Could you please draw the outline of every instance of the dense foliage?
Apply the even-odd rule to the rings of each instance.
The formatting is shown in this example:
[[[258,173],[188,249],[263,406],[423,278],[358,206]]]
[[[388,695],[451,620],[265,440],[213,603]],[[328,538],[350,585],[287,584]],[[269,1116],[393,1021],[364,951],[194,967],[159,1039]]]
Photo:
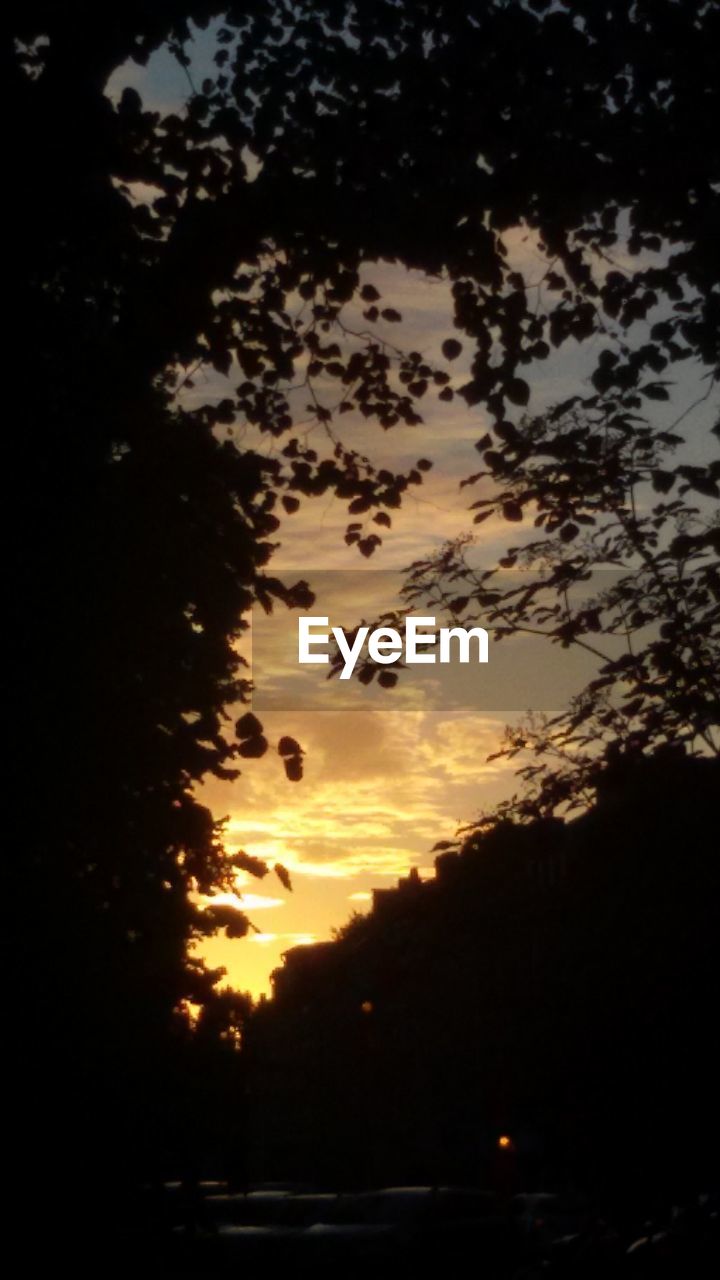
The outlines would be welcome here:
[[[4,67],[13,112],[8,141],[13,378],[21,395],[6,438],[18,508],[6,533],[13,576],[11,733],[16,782],[32,788],[15,833],[17,1010],[18,1039],[34,1064],[30,1090],[46,1099],[49,1062],[72,1129],[83,1113],[98,1148],[110,1149],[141,1093],[151,1111],[166,1087],[167,1045],[184,1002],[209,1000],[214,978],[187,960],[188,944],[201,928],[245,928],[241,918],[197,913],[191,893],[226,886],[233,870],[214,820],[192,794],[193,781],[265,751],[261,728],[245,720],[236,739],[227,711],[248,692],[238,645],[251,602],[302,604],[307,587],[289,591],[268,573],[275,532],[306,498],[332,492],[348,504],[347,540],[368,557],[427,460],[400,476],[352,448],[352,411],[388,428],[417,422],[424,398],[452,399],[452,363],[470,344],[472,372],[458,393],[489,414],[497,440],[481,444],[506,519],[535,504],[566,548],[599,508],[616,522],[614,537],[653,561],[643,569],[641,610],[675,630],[631,659],[641,701],[624,715],[641,719],[666,698],[663,731],[709,735],[708,707],[686,683],[690,657],[704,681],[715,652],[708,647],[712,537],[683,489],[716,497],[717,471],[704,462],[672,472],[661,456],[661,438],[636,415],[664,396],[674,363],[693,359],[717,370],[717,224],[720,172],[714,117],[720,9],[716,3],[456,4],[257,1],[240,5],[166,0],[100,11],[89,3],[28,3],[4,17]],[[401,313],[371,279],[382,259],[443,276],[452,288],[455,327],[436,366],[402,345]],[[518,417],[530,405],[533,361],[594,338],[594,389],[553,420]],[[165,48],[187,69],[187,102],[151,110],[130,86],[112,101],[106,90],[112,74]],[[683,523],[672,541],[654,543],[653,513],[627,513],[628,482],[613,467],[669,493],[666,519]],[[531,281],[518,266],[511,239],[522,224],[544,264]],[[273,455],[226,438],[236,422],[277,443]],[[289,779],[300,777],[301,751],[279,743]],[[205,366],[217,375],[207,401],[190,385]],[[344,323],[348,305],[363,312],[361,329]],[[601,554],[591,541],[572,573]],[[688,564],[691,595],[677,604]],[[110,1113],[113,1138],[95,1122]]]

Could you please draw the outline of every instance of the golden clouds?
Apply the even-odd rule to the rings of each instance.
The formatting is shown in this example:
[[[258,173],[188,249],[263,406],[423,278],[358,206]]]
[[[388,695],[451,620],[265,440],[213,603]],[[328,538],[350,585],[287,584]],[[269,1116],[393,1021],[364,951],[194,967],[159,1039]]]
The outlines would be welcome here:
[[[297,787],[286,782],[279,760],[271,755],[248,766],[237,784],[206,783],[203,798],[217,812],[230,812],[225,841],[230,851],[241,848],[271,864],[279,861],[291,871],[294,893],[275,898],[271,873],[262,883],[240,874],[236,903],[259,928],[250,905],[254,895],[264,914],[261,930],[238,942],[218,937],[202,944],[202,953],[212,965],[224,965],[233,984],[256,993],[268,990],[269,974],[289,947],[327,938],[347,919],[349,907],[362,910],[370,904],[373,888],[392,883],[415,865],[422,875],[432,874],[432,844],[452,834],[459,822],[473,816],[483,804],[490,805],[507,790],[508,767],[499,761],[488,767],[484,759],[497,743],[502,723],[463,714],[372,709],[336,713],[274,712],[263,718],[270,741],[287,732],[298,739],[306,750],[306,776]],[[282,925],[278,930],[273,912],[282,911]]]

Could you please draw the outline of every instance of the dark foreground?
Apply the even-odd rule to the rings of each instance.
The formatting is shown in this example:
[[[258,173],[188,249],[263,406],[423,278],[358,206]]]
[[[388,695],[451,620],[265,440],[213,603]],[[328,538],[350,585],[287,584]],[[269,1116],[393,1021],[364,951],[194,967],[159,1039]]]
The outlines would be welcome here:
[[[538,1277],[668,1277],[699,1280],[720,1274],[720,1196],[707,1192],[682,1205],[637,1203],[600,1208],[578,1193],[523,1193],[502,1201],[492,1193],[470,1188],[430,1187],[393,1188],[341,1194],[301,1187],[267,1186],[236,1194],[221,1183],[206,1183],[192,1191],[175,1182],[145,1191],[149,1247],[162,1274],[217,1275],[240,1274],[241,1269],[279,1265],[291,1274],[298,1267],[322,1274],[367,1275],[370,1268],[383,1274],[430,1267],[442,1274],[452,1267],[470,1265],[480,1279],[534,1280]]]

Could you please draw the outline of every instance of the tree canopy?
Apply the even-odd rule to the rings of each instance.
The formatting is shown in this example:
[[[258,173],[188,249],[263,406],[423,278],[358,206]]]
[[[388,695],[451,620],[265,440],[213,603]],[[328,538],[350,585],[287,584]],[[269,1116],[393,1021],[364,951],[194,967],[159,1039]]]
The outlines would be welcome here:
[[[697,360],[711,387],[718,370],[718,221],[720,162],[717,142],[719,6],[714,2],[438,4],[257,1],[241,5],[165,0],[99,11],[88,3],[30,3],[6,17],[5,64],[12,108],[10,147],[13,375],[22,394],[8,434],[14,486],[23,503],[7,534],[16,576],[14,726],[27,728],[15,753],[19,776],[36,794],[20,832],[19,891],[34,913],[17,921],[26,989],[73,991],[36,1034],[36,1045],[59,1036],[86,1084],[160,1040],[185,1000],[208,1000],[214,977],[187,960],[187,943],[198,930],[228,925],[228,916],[199,915],[189,892],[223,887],[232,873],[216,822],[192,794],[192,783],[210,772],[221,776],[265,749],[261,728],[228,719],[249,688],[238,645],[251,602],[303,604],[308,586],[285,587],[269,571],[276,531],[307,498],[331,492],[348,505],[347,541],[371,557],[409,486],[420,484],[428,459],[400,475],[356,451],[349,424],[356,413],[386,429],[419,421],[424,400],[459,396],[488,416],[493,436],[479,441],[495,504],[509,521],[536,507],[541,527],[572,549],[579,528],[601,511],[616,521],[613,537],[656,567],[646,565],[641,609],[681,631],[637,655],[638,698],[667,700],[668,733],[681,724],[707,733],[707,708],[685,689],[690,661],[709,680],[708,620],[716,584],[705,559],[717,543],[689,499],[717,497],[717,466],[666,463],[663,438],[643,416],[667,395],[674,367]],[[454,321],[436,365],[403,346],[401,312],[369,278],[384,260],[446,278],[454,301]],[[532,414],[532,367],[568,344],[593,341],[592,385],[550,419]],[[168,49],[188,74],[187,101],[160,110],[128,85],[112,100],[110,77]],[[665,517],[679,525],[669,546],[655,546],[654,513],[627,513],[627,468],[635,485],[648,481],[669,498]],[[272,458],[223,434],[238,420],[278,443]],[[527,230],[543,265],[531,278],[518,264],[512,241],[517,227]],[[203,366],[224,379],[224,395],[185,397]],[[449,384],[462,348],[472,351],[471,374],[459,390]],[[290,780],[301,775],[301,749],[278,744]],[[657,666],[661,643],[672,646],[682,671]],[[362,329],[344,323],[349,303],[363,310]],[[577,572],[601,553],[584,546]],[[318,431],[297,432],[297,409]]]

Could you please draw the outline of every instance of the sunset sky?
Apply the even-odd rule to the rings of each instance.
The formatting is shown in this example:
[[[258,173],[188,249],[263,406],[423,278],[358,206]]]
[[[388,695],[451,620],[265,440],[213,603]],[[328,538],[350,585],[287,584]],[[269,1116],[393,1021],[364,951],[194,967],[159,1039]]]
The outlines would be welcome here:
[[[443,696],[438,699],[401,683],[393,691],[325,683],[322,711],[293,709],[300,673],[324,683],[324,668],[297,668],[288,681],[287,705],[265,711],[260,680],[256,710],[272,743],[285,733],[297,738],[306,752],[305,775],[299,784],[288,783],[276,754],[248,764],[232,786],[209,781],[202,794],[216,815],[229,814],[228,845],[289,867],[295,891],[288,895],[271,874],[263,881],[239,883],[251,921],[263,932],[238,942],[219,937],[202,947],[208,962],[226,966],[229,981],[256,994],[269,991],[269,977],[285,950],[302,943],[324,939],[355,910],[368,910],[372,888],[391,885],[412,866],[432,875],[432,846],[515,789],[513,763],[485,759],[497,748],[505,725],[517,721],[526,710],[556,711],[590,670],[575,652],[540,643],[495,655],[491,644],[489,666],[461,669],[470,704],[473,682],[482,680],[487,690],[503,662],[502,694],[485,696],[484,711]],[[349,596],[357,589],[363,600],[356,618],[330,617],[342,625],[369,619],[377,570],[397,570],[472,527],[468,505],[480,495],[479,487],[459,490],[459,481],[478,468],[477,440],[487,428],[482,414],[459,398],[446,405],[429,394],[421,404],[425,424],[384,431],[349,414],[342,420],[342,438],[368,453],[378,465],[401,469],[426,456],[435,465],[397,513],[381,547],[368,563],[342,540],[348,519],[346,505],[334,499],[311,499],[282,524],[271,569],[289,582],[299,577],[322,583],[328,570],[345,572]],[[403,313],[402,337],[407,346],[436,359],[443,339],[452,331],[447,285],[378,264],[368,267],[368,276]],[[550,404],[575,391],[593,352],[574,347],[531,369],[534,405]],[[493,518],[479,527],[475,557],[485,566],[493,565],[519,529]],[[667,413],[669,421],[692,396],[691,386],[681,386]],[[467,380],[466,352],[451,368],[455,386]],[[508,697],[508,656],[511,670],[522,693]],[[359,592],[359,574],[369,575],[370,591]],[[517,256],[531,252],[518,232]],[[285,627],[296,627],[296,615],[286,615]]]
[[[216,815],[229,815],[228,846],[287,866],[293,878],[293,894],[287,894],[272,874],[261,882],[243,878],[237,885],[251,921],[263,932],[235,942],[222,936],[202,945],[208,962],[226,966],[229,981],[256,994],[269,991],[269,975],[289,947],[326,938],[355,911],[369,908],[372,888],[391,885],[412,866],[432,875],[434,844],[513,790],[513,768],[501,760],[488,764],[487,755],[497,748],[506,722],[516,720],[530,705],[497,706],[486,712],[414,694],[407,709],[404,682],[394,690],[326,685],[325,711],[292,709],[294,682],[289,678],[287,707],[264,711],[260,684],[257,713],[271,742],[286,733],[298,739],[306,753],[304,779],[298,784],[288,783],[276,754],[246,764],[236,784],[208,781],[201,795]],[[447,405],[430,393],[421,404],[425,424],[382,431],[377,425],[346,414],[339,429],[343,439],[389,468],[406,469],[422,456],[432,459],[435,465],[393,518],[393,526],[369,563],[343,542],[348,507],[334,499],[310,499],[282,525],[270,571],[290,581],[345,570],[352,595],[361,572],[374,581],[378,570],[397,570],[472,527],[468,506],[480,495],[477,489],[458,490],[460,480],[479,467],[474,443],[487,429],[483,415],[459,398]],[[403,343],[442,363],[439,346],[452,330],[448,284],[376,263],[366,274],[403,314],[403,325],[385,325],[387,339]],[[537,401],[561,399],[571,375],[560,360],[538,369]],[[493,564],[506,545],[508,525],[493,519],[480,526],[478,556],[485,565]],[[493,650],[488,668],[463,668],[464,680],[493,680]],[[468,380],[465,353],[450,369],[455,385]],[[325,672],[306,668],[301,673],[323,681]],[[544,708],[534,701],[534,710],[553,710],[559,703],[552,699]],[[207,385],[195,388],[199,398],[208,395]],[[267,440],[256,447],[271,452]]]
[[[432,875],[432,846],[513,790],[513,767],[500,760],[488,765],[487,755],[497,748],[504,725],[531,705],[489,697],[482,712],[457,700],[405,696],[402,687],[381,694],[353,686],[351,706],[345,692],[322,710],[301,710],[294,702],[291,680],[285,705],[257,711],[272,744],[284,733],[297,738],[305,752],[305,775],[301,783],[288,783],[276,753],[244,763],[242,775],[233,785],[210,779],[198,790],[217,818],[227,814],[227,847],[286,865],[295,888],[288,894],[272,873],[261,881],[238,876],[238,901],[260,932],[235,942],[221,936],[204,944],[201,952],[212,965],[225,965],[229,983],[256,995],[270,990],[269,976],[289,947],[326,938],[356,910],[367,910],[373,888],[391,885],[412,866]],[[422,485],[410,492],[370,563],[343,542],[348,507],[331,497],[304,501],[299,512],[283,521],[270,571],[291,581],[331,570],[347,573],[351,583],[361,571],[398,570],[472,527],[468,505],[487,491],[459,488],[459,481],[480,467],[475,443],[488,429],[483,414],[456,397],[452,403],[440,403],[432,389],[421,403],[424,425],[386,430],[348,413],[336,428],[344,442],[368,454],[376,465],[406,471],[424,456],[435,463]],[[366,277],[403,316],[403,323],[375,326],[379,337],[420,353],[451,373],[455,387],[467,381],[470,347],[449,367],[439,354],[443,339],[453,334],[449,283],[382,264],[367,264]],[[548,360],[524,370],[532,386],[533,413],[580,389],[598,354],[596,341],[570,342]],[[116,75],[106,91],[115,98],[124,85],[134,85],[151,108],[176,108],[189,92],[185,74],[167,53],[159,53],[145,69],[131,65]],[[489,567],[517,535],[517,528],[491,519],[478,528],[477,561]],[[547,265],[528,232],[520,229],[506,237],[510,253],[528,280],[541,277]],[[232,430],[239,445],[272,454],[279,444],[240,424]],[[191,395],[202,401],[228,394],[222,379],[212,372],[197,378]],[[659,411],[670,422],[695,396],[692,370],[670,404]],[[547,673],[532,709],[549,711],[558,708],[557,686]],[[578,673],[568,666],[566,693],[580,685]],[[535,651],[517,658],[520,679],[523,662],[540,662]],[[487,681],[493,673],[492,645],[490,665],[479,669]],[[241,652],[250,657],[249,641]]]

